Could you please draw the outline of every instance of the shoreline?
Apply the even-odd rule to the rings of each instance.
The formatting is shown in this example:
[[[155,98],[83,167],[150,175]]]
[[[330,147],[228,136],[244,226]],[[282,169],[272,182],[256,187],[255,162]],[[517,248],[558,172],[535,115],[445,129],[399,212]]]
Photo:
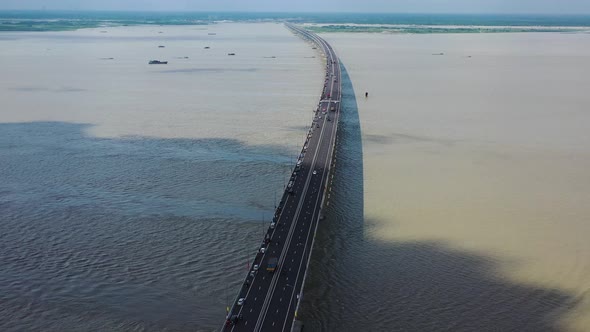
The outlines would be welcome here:
[[[5,11],[0,11],[0,32],[7,31],[67,31],[91,28],[144,25],[163,26],[177,25],[181,26],[192,25],[199,25],[203,26],[220,23],[277,23],[288,22],[312,28],[314,32],[383,32],[399,30],[412,33],[429,33],[452,32],[458,33],[503,32],[537,32],[590,31],[590,15],[545,15],[469,14],[387,14],[315,13],[278,13],[212,12],[138,12],[66,11]]]
[[[511,26],[479,25],[424,25],[402,24],[357,24],[353,23],[339,24],[328,23],[316,24],[309,23],[303,26],[316,33],[387,33],[398,34],[402,33],[407,34],[432,34],[451,33],[455,34],[476,33],[537,33],[541,32],[552,33],[590,33],[590,26],[519,26],[515,25]]]

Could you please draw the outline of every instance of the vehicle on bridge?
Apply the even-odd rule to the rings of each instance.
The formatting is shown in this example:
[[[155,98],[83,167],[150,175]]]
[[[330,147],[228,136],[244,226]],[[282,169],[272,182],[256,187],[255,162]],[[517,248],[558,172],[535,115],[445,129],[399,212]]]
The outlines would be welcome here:
[[[243,314],[237,315],[233,314],[235,315],[228,316],[226,320],[226,326],[236,325],[238,322],[239,321],[243,319]]]
[[[274,272],[277,266],[278,262],[278,258],[274,257],[273,257],[269,259],[267,267],[267,271],[272,272]]]
[[[345,111],[341,107],[341,77],[336,56],[328,44],[319,37],[287,23],[294,32],[312,41],[317,48],[321,50],[326,60],[326,71],[324,88],[320,91],[320,99],[315,108],[309,130],[299,156],[293,159],[289,168],[293,168],[290,175],[285,176],[283,182],[283,194],[276,208],[270,224],[263,225],[264,231],[264,239],[258,250],[238,295],[238,299],[227,316],[229,323],[222,331],[229,332],[235,329],[246,332],[261,331],[291,331],[293,322],[298,321],[297,312],[308,269],[313,243],[309,247],[309,240],[314,237],[320,220],[324,219],[323,207],[325,195],[329,195],[327,185],[330,179],[330,167],[333,161],[340,111]],[[243,312],[244,317],[231,318]],[[316,130],[321,127],[327,130]],[[250,299],[245,303],[246,298]]]

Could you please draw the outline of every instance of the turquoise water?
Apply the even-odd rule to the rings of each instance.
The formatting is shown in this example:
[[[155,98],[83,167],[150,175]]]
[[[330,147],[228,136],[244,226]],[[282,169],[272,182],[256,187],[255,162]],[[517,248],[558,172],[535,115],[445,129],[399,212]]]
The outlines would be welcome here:
[[[343,24],[347,23],[364,24],[436,25],[483,26],[514,26],[569,27],[590,26],[590,15],[498,15],[434,14],[386,14],[366,13],[362,14],[340,13],[266,13],[212,12],[167,12],[163,13],[153,12],[63,11],[0,11],[0,31],[37,31],[70,30],[93,27],[119,25],[136,25],[145,24],[168,25],[182,25],[207,24],[222,20],[239,21],[287,20],[298,23],[324,23]]]

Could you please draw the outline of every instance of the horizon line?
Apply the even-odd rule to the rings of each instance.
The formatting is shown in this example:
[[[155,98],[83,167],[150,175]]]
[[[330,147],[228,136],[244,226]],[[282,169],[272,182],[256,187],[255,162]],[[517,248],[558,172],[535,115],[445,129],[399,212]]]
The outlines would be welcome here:
[[[165,10],[156,10],[144,9],[140,10],[130,9],[41,9],[4,9],[0,8],[0,12],[70,12],[74,13],[79,12],[130,13],[175,13],[180,14],[203,13],[223,13],[274,14],[347,14],[372,15],[489,15],[491,16],[496,15],[519,16],[517,15],[536,16],[590,16],[590,12],[586,13],[581,13],[569,12],[565,13],[527,12],[440,12],[370,12],[348,11],[259,11],[237,10]]]

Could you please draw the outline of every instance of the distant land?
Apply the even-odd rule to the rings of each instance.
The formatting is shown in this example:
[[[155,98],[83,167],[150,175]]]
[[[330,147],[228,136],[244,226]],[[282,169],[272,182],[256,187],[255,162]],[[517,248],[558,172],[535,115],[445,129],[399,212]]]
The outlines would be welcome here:
[[[590,15],[545,15],[435,14],[397,14],[303,13],[186,12],[124,12],[102,11],[0,11],[0,31],[62,31],[101,27],[132,25],[203,25],[229,21],[236,22],[285,21],[311,24],[308,28],[317,32],[380,32],[403,33],[471,33],[494,32],[537,32],[590,31]]]

